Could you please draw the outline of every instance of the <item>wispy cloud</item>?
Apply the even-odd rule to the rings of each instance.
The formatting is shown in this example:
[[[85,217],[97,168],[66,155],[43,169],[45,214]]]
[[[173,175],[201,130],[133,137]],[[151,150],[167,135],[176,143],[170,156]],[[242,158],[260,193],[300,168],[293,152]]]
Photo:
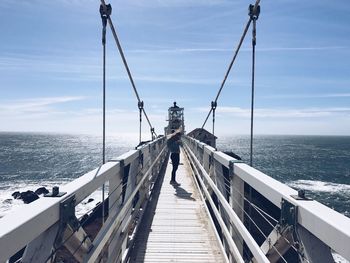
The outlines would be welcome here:
[[[286,94],[274,95],[270,95],[262,96],[262,98],[270,98],[274,99],[289,98],[300,98],[298,99],[307,98],[345,98],[350,97],[350,93],[327,93],[325,94]]]
[[[74,110],[62,107],[57,109],[39,105],[53,105],[57,103],[62,103],[70,101],[74,101],[80,98],[67,98],[54,99],[41,103],[42,100],[32,104],[13,103],[4,111],[0,107],[0,131],[40,131],[53,132],[76,133],[99,134],[102,132],[102,112],[101,108],[82,108]],[[138,110],[133,110],[122,108],[111,108],[106,111],[106,126],[108,134],[124,132],[129,133],[133,131],[138,131],[139,119]],[[148,115],[157,132],[161,132],[165,124],[165,112],[161,113],[150,111]],[[143,131],[149,131],[145,119],[143,122]]]
[[[60,73],[73,75],[76,74],[88,74],[97,72],[100,68],[99,63],[99,57],[93,55],[89,56],[73,56],[68,52],[67,52],[59,55],[59,56],[51,54],[32,55],[22,54],[4,54],[0,56],[0,71],[13,71],[17,72],[22,71],[29,72],[27,71],[40,72],[40,73],[45,72],[52,74],[60,74]]]
[[[221,5],[230,2],[226,0],[158,0],[154,1],[144,0],[129,0],[127,4],[130,5],[134,6],[149,7],[179,7],[200,6],[206,6]]]
[[[263,108],[258,108],[254,110],[254,116],[258,118],[313,118],[328,117],[338,115],[345,115],[350,117],[350,108],[346,107],[333,107],[329,108],[313,108],[293,109],[289,109],[283,108],[279,109]],[[234,107],[217,107],[217,114],[225,115],[229,115],[244,118],[250,118],[250,109],[246,108]],[[201,107],[200,108],[196,108],[193,110],[200,112],[207,113],[209,108]]]
[[[160,48],[146,49],[136,49],[128,50],[129,53],[167,53],[171,54],[188,53],[222,53],[233,52],[235,48],[215,48],[217,47],[209,48],[174,48],[158,47]],[[256,48],[257,52],[269,52],[292,51],[315,51],[336,50],[347,49],[350,47],[342,46],[324,46],[320,47],[314,46],[316,47],[266,47]],[[241,48],[241,52],[251,52],[251,48]]]
[[[232,49],[214,48],[160,48],[156,49],[136,49],[130,50],[127,52],[134,53],[175,53],[173,54],[182,53],[190,53],[209,52],[227,52],[232,51]]]
[[[62,96],[61,97],[57,97],[35,98],[3,102],[0,106],[0,112],[4,113],[4,112],[8,113],[9,112],[13,113],[24,112],[40,112],[46,110],[49,106],[57,104],[59,104],[76,101],[80,101],[86,99],[86,97],[80,96]]]
[[[342,46],[310,46],[308,47],[273,47],[267,48],[269,47],[263,48],[265,47],[260,48],[256,48],[257,52],[261,51],[262,52],[284,51],[316,51],[335,50],[347,49],[350,47]],[[242,50],[248,51],[251,49],[243,49]]]
[[[199,79],[193,78],[179,77],[159,76],[137,76],[136,75],[135,80],[149,82],[171,83],[194,84],[209,85],[214,84],[218,84],[220,80],[210,79],[205,79],[201,78]]]

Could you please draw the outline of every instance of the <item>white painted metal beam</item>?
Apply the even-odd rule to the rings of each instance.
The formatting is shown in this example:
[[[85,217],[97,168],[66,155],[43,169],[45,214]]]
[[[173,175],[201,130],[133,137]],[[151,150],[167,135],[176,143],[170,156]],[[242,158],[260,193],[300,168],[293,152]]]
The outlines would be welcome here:
[[[240,234],[243,238],[252,253],[256,259],[260,262],[264,262],[268,263],[268,260],[249,232],[239,218],[232,209],[228,203],[225,198],[207,173],[195,157],[192,151],[188,148],[187,148],[190,155],[202,173],[207,182],[215,193],[220,203],[225,210],[225,211],[229,216],[232,222],[235,226]]]
[[[15,211],[8,214],[4,217],[0,219],[0,262],[5,262],[10,257],[44,232],[57,222],[60,218],[59,211],[61,202],[75,194],[76,205],[79,203],[109,180],[120,174],[120,162],[115,160],[109,162],[94,170],[89,172],[64,186],[60,187],[60,192],[67,192],[64,196],[60,197],[45,198],[41,198],[30,204],[23,206],[20,211]],[[119,157],[118,160],[123,160],[126,165],[132,162],[140,156],[138,150],[132,150]],[[150,143],[158,146],[164,143],[164,138],[160,138]],[[149,149],[149,143],[139,149],[146,153]]]
[[[235,262],[242,263],[244,262],[243,258],[238,249],[232,238],[230,233],[225,223],[221,217],[220,213],[216,207],[210,195],[210,194],[206,188],[206,186],[202,179],[200,178],[199,173],[195,165],[193,167],[197,175],[197,178],[203,190],[206,197],[209,202],[211,207],[222,230],[222,232],[225,237],[229,247],[230,251],[235,260]],[[191,150],[186,150],[186,151],[191,159],[192,160],[193,160],[193,156],[189,151]]]
[[[291,195],[297,195],[297,191],[257,170],[245,164],[234,164],[235,168],[234,170],[236,174],[261,194],[277,206],[281,208],[281,202],[282,198],[286,199],[289,202],[298,207],[298,223],[309,231],[337,252],[350,261],[350,251],[349,247],[350,241],[350,219],[326,206],[316,201],[295,200]]]
[[[291,195],[297,195],[297,191],[265,174],[246,164],[242,163],[234,163],[234,174],[241,178],[244,182],[248,184],[279,208],[281,208],[281,202],[282,198],[296,206],[298,206],[298,223],[305,228],[322,241],[348,260],[350,260],[350,251],[349,247],[350,241],[350,219],[339,213],[323,205],[316,201],[306,201],[294,199]],[[230,161],[235,159],[219,151],[214,151],[214,158],[219,162],[228,168]],[[191,144],[202,144],[192,138],[186,137],[186,138]]]
[[[121,220],[127,211],[135,196],[142,185],[147,178],[153,167],[153,166],[162,155],[166,148],[163,149],[156,159],[147,171],[139,183],[135,187],[133,191],[129,196],[119,213],[114,217],[109,217],[93,243],[94,247],[86,256],[84,262],[95,262],[103,248],[107,242],[110,238],[112,234],[121,222]]]
[[[20,211],[15,211],[0,219],[0,262],[4,262],[10,257],[22,248],[59,220],[59,211],[60,203],[71,195],[75,194],[77,204],[83,200],[98,188],[110,177],[119,172],[119,163],[111,162],[104,165],[90,172],[60,188],[60,190],[68,193],[61,197],[43,197],[30,204],[23,206]]]

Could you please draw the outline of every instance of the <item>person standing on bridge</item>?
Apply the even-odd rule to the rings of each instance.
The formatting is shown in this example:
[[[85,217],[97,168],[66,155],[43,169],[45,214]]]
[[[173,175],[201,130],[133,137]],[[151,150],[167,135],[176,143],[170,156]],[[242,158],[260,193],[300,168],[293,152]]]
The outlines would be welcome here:
[[[182,132],[181,134],[181,129],[180,129],[173,131],[173,132],[169,137],[168,135],[167,145],[169,150],[171,154],[170,157],[172,162],[172,166],[173,166],[170,184],[177,185],[179,185],[176,180],[176,172],[178,168],[180,160],[180,152],[181,138]]]

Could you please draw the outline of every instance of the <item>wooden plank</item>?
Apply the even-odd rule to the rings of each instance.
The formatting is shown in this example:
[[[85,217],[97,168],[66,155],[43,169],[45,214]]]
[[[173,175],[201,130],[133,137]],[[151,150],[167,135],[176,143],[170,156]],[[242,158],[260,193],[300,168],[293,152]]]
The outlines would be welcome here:
[[[185,158],[181,158],[182,165],[179,166],[176,178],[181,185],[177,186],[170,185],[172,165],[168,163],[164,179],[154,211],[148,227],[144,227],[142,232],[137,234],[134,250],[131,255],[131,262],[223,262],[225,261],[217,242],[218,242],[211,226],[208,222],[207,215],[204,209],[204,205],[200,198],[191,176],[191,171]]]

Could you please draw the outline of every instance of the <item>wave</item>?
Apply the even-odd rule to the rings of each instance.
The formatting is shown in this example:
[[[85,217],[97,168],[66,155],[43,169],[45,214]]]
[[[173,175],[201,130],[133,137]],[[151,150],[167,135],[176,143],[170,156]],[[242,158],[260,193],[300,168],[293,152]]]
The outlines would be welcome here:
[[[295,181],[291,181],[286,183],[291,187],[298,189],[303,189],[312,191],[317,192],[321,192],[334,193],[338,192],[343,193],[350,194],[350,185],[346,184],[340,184],[336,183],[328,182],[313,180],[297,180]]]

